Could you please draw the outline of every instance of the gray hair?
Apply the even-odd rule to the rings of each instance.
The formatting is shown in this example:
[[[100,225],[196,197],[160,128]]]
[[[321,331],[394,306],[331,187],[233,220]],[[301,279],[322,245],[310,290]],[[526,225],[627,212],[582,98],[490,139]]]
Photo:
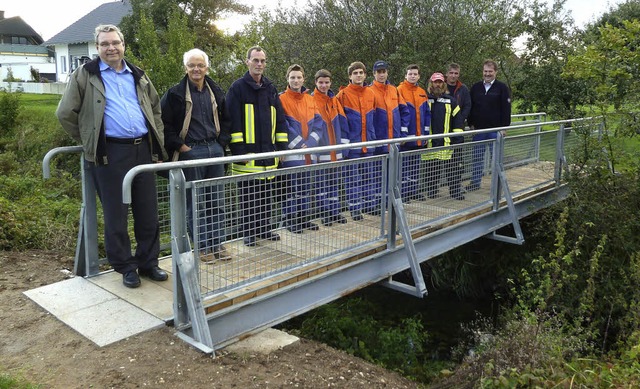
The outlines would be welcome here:
[[[100,24],[95,28],[94,33],[95,43],[98,44],[98,37],[100,33],[116,32],[122,42],[123,43],[124,43],[124,39],[123,35],[121,31],[117,26],[109,24]]]
[[[197,48],[194,48],[184,53],[183,58],[183,62],[184,66],[186,66],[188,62],[189,59],[193,57],[202,57],[204,60],[207,67],[209,67],[209,58],[207,54],[203,51]]]

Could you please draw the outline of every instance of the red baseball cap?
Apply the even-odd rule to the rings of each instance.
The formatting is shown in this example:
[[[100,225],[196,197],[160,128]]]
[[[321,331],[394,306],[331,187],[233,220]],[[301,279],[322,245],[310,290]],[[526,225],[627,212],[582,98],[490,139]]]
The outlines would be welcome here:
[[[431,83],[432,82],[439,80],[443,82],[445,81],[445,78],[443,74],[442,73],[436,72],[437,73],[433,73],[430,79]]]

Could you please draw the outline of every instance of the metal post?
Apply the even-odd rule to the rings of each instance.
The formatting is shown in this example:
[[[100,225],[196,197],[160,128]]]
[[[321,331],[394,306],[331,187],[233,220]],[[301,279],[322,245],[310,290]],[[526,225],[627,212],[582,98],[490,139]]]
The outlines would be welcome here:
[[[562,170],[563,162],[567,162],[564,153],[565,126],[564,123],[560,125],[556,140],[556,154],[554,170],[554,179],[557,187],[560,185]]]
[[[187,232],[186,221],[186,181],[182,169],[173,169],[169,171],[171,215],[173,274],[173,287],[174,297],[173,301],[174,311],[174,324],[176,328],[180,329],[191,325],[194,337],[192,343],[184,335],[182,340],[186,340],[196,347],[207,353],[213,353],[213,344],[202,302],[198,278],[198,271],[197,262],[192,253]]]
[[[99,274],[99,264],[97,222],[97,212],[96,191],[95,184],[91,175],[90,166],[81,153],[80,159],[82,188],[82,202],[80,214],[80,223],[74,263],[74,274],[81,276],[92,276]]]
[[[493,209],[496,210],[499,208],[500,200],[500,194],[501,192],[499,176],[500,168],[503,162],[504,146],[504,137],[501,131],[497,131],[497,136],[494,142],[489,145],[493,147],[493,159],[491,165],[491,189],[490,194],[493,201]]]

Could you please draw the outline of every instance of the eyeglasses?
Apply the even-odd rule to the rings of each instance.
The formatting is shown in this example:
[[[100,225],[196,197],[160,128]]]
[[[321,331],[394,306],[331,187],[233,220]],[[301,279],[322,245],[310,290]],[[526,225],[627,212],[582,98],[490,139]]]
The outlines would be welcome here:
[[[195,64],[191,63],[189,63],[185,66],[189,69],[193,69],[197,68],[200,69],[204,69],[208,66],[206,64],[202,63]]]
[[[99,45],[102,48],[107,48],[111,46],[112,46],[116,47],[121,45],[122,43],[122,41],[113,41],[109,42],[105,41],[106,42],[100,42]]]

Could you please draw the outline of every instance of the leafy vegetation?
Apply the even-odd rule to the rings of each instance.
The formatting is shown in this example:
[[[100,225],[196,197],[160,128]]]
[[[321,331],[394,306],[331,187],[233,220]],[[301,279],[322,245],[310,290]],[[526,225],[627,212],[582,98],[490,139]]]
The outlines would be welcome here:
[[[299,332],[426,383],[438,376],[437,387],[638,387],[640,382],[640,190],[638,153],[640,77],[639,69],[640,1],[627,0],[583,32],[574,27],[562,0],[549,4],[534,0],[505,1],[466,0],[455,4],[430,0],[379,1],[373,9],[370,1],[316,0],[306,8],[255,14],[254,21],[232,37],[222,35],[209,22],[225,11],[247,12],[236,2],[134,0],[134,17],[125,23],[129,54],[149,73],[160,93],[182,77],[181,54],[196,45],[211,53],[212,75],[226,87],[245,71],[244,58],[247,47],[260,43],[268,51],[270,77],[284,87],[284,70],[293,62],[301,63],[310,75],[319,67],[333,70],[336,85],[346,84],[346,68],[353,59],[370,64],[379,58],[389,61],[392,80],[399,82],[408,63],[420,63],[424,74],[445,68],[447,62],[460,62],[468,80],[479,79],[482,59],[492,57],[500,62],[500,77],[510,84],[522,111],[545,110],[557,117],[601,115],[605,123],[600,137],[573,129],[582,146],[571,156],[569,178],[572,192],[567,201],[523,221],[527,241],[521,248],[502,243],[477,241],[431,261],[424,269],[431,286],[454,291],[461,299],[492,297],[501,308],[498,320],[480,320],[468,325],[467,338],[452,352],[458,369],[449,361],[434,361],[429,346],[434,337],[414,311],[394,324],[373,314],[373,301],[353,298],[326,305],[299,319]],[[0,249],[55,248],[72,250],[75,242],[80,199],[77,155],[56,157],[53,179],[41,180],[41,159],[50,148],[73,144],[52,115],[59,97],[0,92]],[[186,9],[193,13],[191,19],[183,16]]]

